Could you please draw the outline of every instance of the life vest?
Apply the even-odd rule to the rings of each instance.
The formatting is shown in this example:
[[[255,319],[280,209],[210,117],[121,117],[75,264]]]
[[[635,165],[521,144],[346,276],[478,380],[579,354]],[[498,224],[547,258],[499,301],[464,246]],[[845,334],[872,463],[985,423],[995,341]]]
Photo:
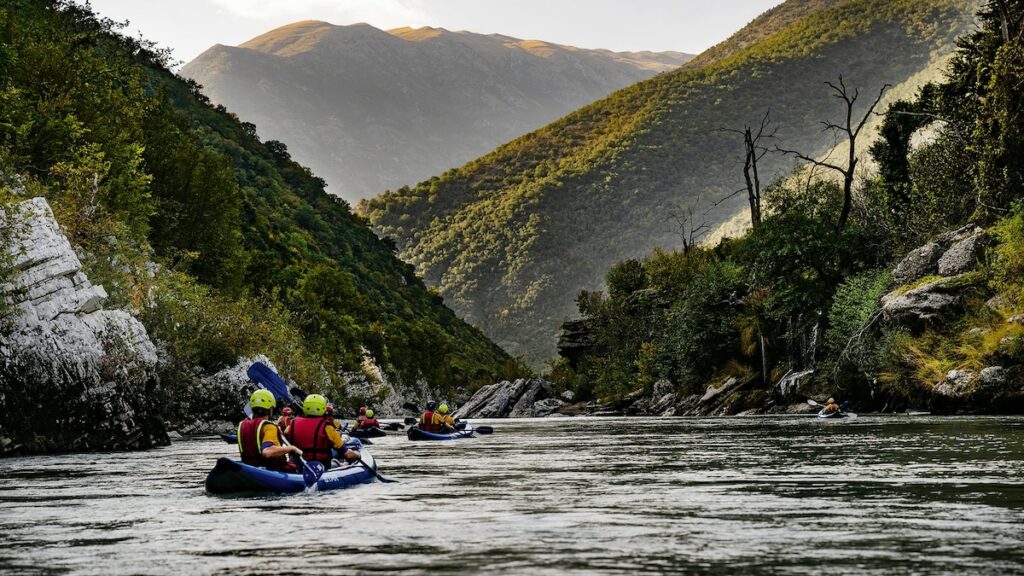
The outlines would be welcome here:
[[[320,461],[329,467],[332,456],[331,450],[332,444],[326,433],[326,428],[330,423],[327,417],[296,417],[292,421],[288,437],[288,442],[302,450],[304,459]]]
[[[264,417],[245,419],[239,425],[237,433],[237,441],[243,463],[254,466],[275,470],[283,469],[288,467],[287,457],[267,458],[262,455],[262,430],[264,426],[276,426]]]
[[[279,428],[283,430],[289,426],[293,419],[293,417],[289,416],[283,416],[279,419],[278,424]]]
[[[420,423],[420,428],[425,431],[430,432],[441,432],[441,427],[433,423],[434,412],[429,410],[424,412],[421,418]]]
[[[364,418],[359,425],[360,428],[372,428],[379,427],[379,421],[375,418]]]

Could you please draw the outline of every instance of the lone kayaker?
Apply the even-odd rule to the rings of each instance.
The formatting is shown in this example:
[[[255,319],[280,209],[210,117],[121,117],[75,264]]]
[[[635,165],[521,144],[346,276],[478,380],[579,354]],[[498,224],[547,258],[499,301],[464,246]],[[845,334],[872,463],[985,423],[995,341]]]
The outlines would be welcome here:
[[[260,389],[252,393],[249,400],[249,405],[252,410],[252,417],[242,421],[237,429],[237,441],[243,463],[278,471],[293,472],[297,469],[296,465],[288,460],[287,456],[292,453],[302,457],[302,450],[294,446],[283,446],[280,437],[280,429],[270,419],[276,406],[276,400],[273,394],[266,390]]]
[[[294,418],[289,428],[285,430],[285,435],[289,442],[302,450],[305,455],[306,460],[313,460],[321,462],[326,468],[330,468],[332,464],[333,454],[332,450],[343,450],[344,441],[338,431],[326,415],[327,399],[319,394],[310,394],[303,400],[303,410],[304,416]],[[352,462],[360,460],[360,454],[354,450],[344,449],[343,456],[347,462]]]
[[[837,413],[841,410],[840,406],[835,402],[834,398],[830,397],[821,413],[826,415],[831,414]]]

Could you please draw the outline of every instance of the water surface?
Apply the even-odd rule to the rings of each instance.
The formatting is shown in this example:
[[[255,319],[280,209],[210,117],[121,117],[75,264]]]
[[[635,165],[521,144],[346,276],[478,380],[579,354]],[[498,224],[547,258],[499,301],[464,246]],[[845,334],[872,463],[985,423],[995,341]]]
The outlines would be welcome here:
[[[861,417],[855,420],[825,421],[800,417],[697,419],[563,419],[490,421],[496,434],[458,442],[413,444],[400,435],[376,440],[372,450],[384,473],[402,481],[396,484],[375,483],[337,492],[266,497],[226,498],[204,494],[203,479],[216,458],[234,449],[218,439],[188,440],[163,449],[127,454],[0,459],[0,574],[146,574],[425,573],[587,574],[647,572],[713,574],[1024,574],[1024,418]]]

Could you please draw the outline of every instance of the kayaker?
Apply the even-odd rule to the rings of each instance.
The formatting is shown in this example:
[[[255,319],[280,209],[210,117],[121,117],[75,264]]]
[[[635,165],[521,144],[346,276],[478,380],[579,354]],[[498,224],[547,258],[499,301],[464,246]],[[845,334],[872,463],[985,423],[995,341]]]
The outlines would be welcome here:
[[[279,428],[282,430],[286,429],[292,420],[293,412],[292,407],[286,407],[282,409],[282,415],[277,422]]]
[[[435,401],[428,401],[426,405],[426,409],[419,419],[418,426],[420,429],[428,432],[440,432],[440,427],[436,425],[434,417],[437,406]]]
[[[276,406],[276,400],[273,394],[266,390],[260,389],[252,393],[249,400],[249,405],[252,410],[252,417],[245,419],[238,425],[237,440],[242,462],[251,465],[279,471],[294,472],[298,467],[286,457],[290,454],[303,455],[302,450],[295,446],[284,446],[281,441],[279,428],[270,419]]]
[[[375,413],[372,409],[366,409],[365,413],[359,419],[356,424],[356,429],[361,429],[378,428],[380,424],[378,420],[374,417]]]
[[[454,431],[454,418],[449,413],[449,408],[446,403],[442,403],[434,413],[432,419],[433,424],[436,431],[448,433]]]
[[[317,394],[309,394],[303,402],[303,410],[304,416],[294,418],[289,428],[285,430],[285,435],[289,442],[302,450],[307,460],[319,461],[327,468],[331,468],[333,455],[332,449],[342,450],[344,443],[342,437],[326,415],[328,403],[324,396]],[[360,454],[353,450],[344,450],[343,456],[346,461],[352,462],[360,460]]]
[[[833,414],[839,412],[841,408],[835,401],[831,396],[826,403],[825,407],[822,411],[823,414]]]

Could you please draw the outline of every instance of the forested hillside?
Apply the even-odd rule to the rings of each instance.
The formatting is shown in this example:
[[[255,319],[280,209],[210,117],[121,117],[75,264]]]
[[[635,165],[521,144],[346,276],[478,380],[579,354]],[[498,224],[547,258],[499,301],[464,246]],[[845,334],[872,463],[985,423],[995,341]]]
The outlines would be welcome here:
[[[564,359],[553,368],[553,379],[585,398],[598,398],[639,412],[705,414],[781,409],[809,398],[834,398],[855,403],[858,410],[928,410],[945,413],[1022,411],[1024,404],[1024,91],[1024,2],[989,2],[980,13],[980,29],[962,37],[945,76],[912,96],[889,105],[869,153],[876,167],[846,190],[824,171],[776,182],[766,190],[763,217],[747,234],[685,251],[655,251],[641,259],[626,259],[607,271],[607,292],[582,292],[576,299],[582,319],[570,325],[559,345]],[[870,108],[863,105],[852,118],[855,126]],[[851,208],[845,220],[843,207],[849,199]]]
[[[346,203],[325,193],[323,180],[292,160],[284,144],[257,138],[257,128],[210,102],[194,85],[169,72],[165,54],[146,42],[119,35],[118,26],[73,3],[54,0],[13,0],[0,7],[0,200],[11,203],[27,196],[45,196],[84,263],[89,278],[109,291],[112,303],[138,315],[165,355],[166,384],[184,391],[195,376],[232,365],[241,356],[265,352],[285,374],[311,389],[342,395],[352,375],[361,375],[367,359],[382,367],[392,382],[408,387],[420,382],[437,391],[488,383],[515,367],[506,354],[478,331],[457,318],[394,253],[394,244],[379,240]]]
[[[297,159],[308,165],[329,183],[329,192],[351,201],[372,196],[390,188],[413,184],[493,150],[498,145],[537,128],[628,85],[678,67],[691,57],[681,53],[617,53],[605,50],[588,50],[541,41],[432,28],[381,30],[366,24],[341,26],[319,21],[302,21],[272,30],[237,46],[215,45],[182,68],[182,74],[202,84],[206,95],[260,126],[261,135],[286,142]]]
[[[734,215],[744,197],[726,198],[742,186],[743,140],[727,130],[758,124],[769,110],[778,145],[813,155],[823,153],[834,143],[819,123],[841,112],[823,84],[842,75],[848,84],[873,95],[886,83],[895,85],[891,98],[910,96],[953,51],[953,39],[970,28],[977,3],[969,0],[868,0],[820,1],[792,0],[771,11],[682,70],[639,83],[500,148],[489,155],[413,187],[390,192],[359,206],[382,236],[394,238],[406,260],[415,264],[455,310],[513,353],[523,353],[536,365],[553,356],[558,324],[577,313],[572,302],[579,289],[602,289],[604,271],[616,261],[648,253],[653,246],[681,246],[679,222],[691,207],[696,219],[713,225]],[[761,161],[762,181],[790,170],[793,158],[772,153]]]

